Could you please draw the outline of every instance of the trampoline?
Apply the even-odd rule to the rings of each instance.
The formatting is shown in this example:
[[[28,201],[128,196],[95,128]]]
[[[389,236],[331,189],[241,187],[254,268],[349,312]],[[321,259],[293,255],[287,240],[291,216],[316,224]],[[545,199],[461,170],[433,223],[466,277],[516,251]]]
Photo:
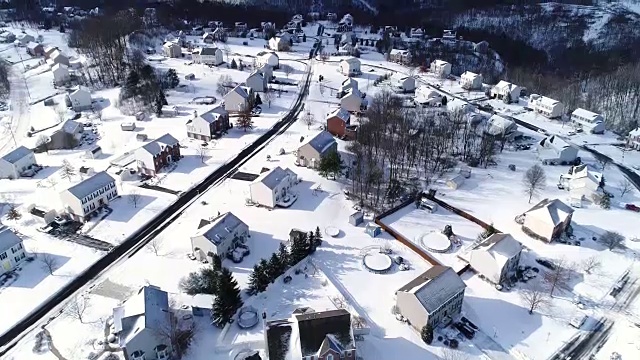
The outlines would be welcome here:
[[[363,265],[370,271],[376,273],[386,273],[391,268],[393,263],[391,258],[389,255],[377,252],[371,252],[363,256]]]
[[[258,324],[259,320],[258,312],[254,307],[249,306],[241,308],[240,312],[238,316],[238,320],[237,323],[239,327],[243,329],[247,329],[252,328]]]
[[[426,233],[419,236],[419,242],[422,247],[430,251],[438,253],[445,253],[450,250],[451,246],[451,241],[443,234],[435,231],[431,231],[433,232]]]

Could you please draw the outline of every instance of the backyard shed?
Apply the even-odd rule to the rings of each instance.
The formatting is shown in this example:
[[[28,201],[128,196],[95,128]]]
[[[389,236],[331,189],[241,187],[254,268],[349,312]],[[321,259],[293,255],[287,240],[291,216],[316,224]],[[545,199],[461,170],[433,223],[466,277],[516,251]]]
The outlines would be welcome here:
[[[372,237],[376,237],[381,234],[382,230],[380,226],[372,222],[368,222],[365,228],[365,232]]]
[[[464,183],[465,179],[465,177],[461,174],[459,174],[447,180],[446,185],[451,189],[455,190],[459,188]]]
[[[354,226],[358,226],[359,225],[363,222],[364,218],[364,214],[362,212],[358,211],[350,215],[349,219],[349,223]]]

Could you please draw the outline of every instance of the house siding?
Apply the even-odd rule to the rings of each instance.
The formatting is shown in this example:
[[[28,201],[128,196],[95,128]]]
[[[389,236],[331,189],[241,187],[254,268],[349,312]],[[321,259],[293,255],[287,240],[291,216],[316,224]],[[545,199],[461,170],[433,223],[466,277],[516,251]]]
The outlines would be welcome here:
[[[30,154],[17,161],[13,163],[8,162],[0,158],[0,179],[6,178],[11,179],[15,179],[19,178],[21,173],[28,169],[33,165],[36,164],[34,153],[30,153]]]
[[[0,250],[0,275],[13,270],[22,262],[26,259],[26,254],[24,248],[23,241],[11,247],[6,249]],[[10,231],[9,229],[4,231]]]
[[[117,187],[114,181],[103,187],[95,189],[91,194],[82,199],[76,198],[72,193],[67,190],[63,191],[60,195],[66,211],[75,221],[82,221],[86,220],[88,216],[100,209],[102,207],[106,206],[114,199],[118,196],[118,192]]]
[[[151,176],[155,176],[162,168],[173,162],[177,162],[181,158],[179,143],[172,146],[168,146],[158,154],[151,154],[143,149],[139,149],[140,153],[136,153],[138,171],[143,174]],[[149,166],[153,163],[153,168]]]
[[[160,334],[156,335],[149,329],[143,329],[133,337],[128,340],[123,350],[123,352],[128,359],[132,359],[131,354],[132,353],[138,350],[143,351],[146,359],[156,359],[155,347],[162,344],[170,347],[169,342],[162,339]]]
[[[327,119],[327,131],[331,133],[332,135],[340,137],[345,136],[347,132],[346,129],[347,123],[340,118],[336,116]]]

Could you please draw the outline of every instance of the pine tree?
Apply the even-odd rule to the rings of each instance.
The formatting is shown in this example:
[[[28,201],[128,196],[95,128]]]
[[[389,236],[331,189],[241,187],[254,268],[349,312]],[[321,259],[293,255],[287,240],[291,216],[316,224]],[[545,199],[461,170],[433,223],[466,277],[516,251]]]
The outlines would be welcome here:
[[[255,105],[262,105],[263,103],[259,94],[256,94],[255,101]]]
[[[277,253],[280,262],[281,268],[282,273],[284,273],[287,269],[290,263],[290,255],[288,250],[285,244],[284,243],[280,243],[279,248]]]
[[[159,118],[162,114],[162,110],[163,106],[168,105],[168,103],[165,96],[163,91],[160,88],[156,96],[155,107],[156,114]]]
[[[305,258],[309,254],[308,239],[308,234],[301,234],[301,236],[294,237],[293,241],[291,245],[290,256],[290,262],[291,266],[295,266],[299,262]]]
[[[11,204],[9,210],[7,214],[7,219],[12,220],[18,220],[22,217],[21,216],[20,212],[16,209],[15,205]]]
[[[212,260],[211,261],[212,268],[217,271],[221,271],[222,269],[222,261],[221,257],[217,254],[212,254],[211,257]]]
[[[433,341],[433,337],[434,337],[433,333],[433,329],[430,324],[426,324],[421,330],[421,337],[423,341],[427,344],[431,344]]]
[[[127,76],[124,86],[121,91],[121,99],[127,99],[133,97],[139,94],[139,89],[138,87],[140,83],[140,79],[139,75],[135,70],[131,70]]]
[[[307,236],[307,241],[306,243],[307,253],[309,255],[316,251],[315,243],[316,241],[315,235],[313,231],[312,232],[311,230]]]
[[[599,204],[602,209],[610,209],[611,205],[610,196],[609,198],[608,194],[603,194],[600,198]]]
[[[340,155],[337,151],[331,151],[331,152],[322,157],[319,164],[318,168],[321,176],[327,177],[331,175],[335,178],[342,168],[342,161]]]
[[[212,320],[216,326],[221,328],[228,324],[240,307],[242,307],[243,303],[240,296],[240,289],[237,282],[233,277],[232,273],[228,269],[223,267],[220,273],[218,288],[218,292],[213,304],[212,315]]]
[[[279,259],[277,253],[273,253],[270,259],[269,258],[268,266],[266,272],[271,283],[275,281],[278,276],[282,275],[282,267]]]
[[[233,59],[230,65],[231,69],[237,69],[238,67],[237,63],[236,63],[235,59]]]
[[[165,81],[166,85],[170,88],[174,88],[178,86],[180,81],[175,69],[170,69],[166,72],[165,77]]]
[[[249,284],[247,292],[251,295],[254,295],[259,293],[265,291],[268,285],[269,281],[266,275],[265,269],[262,260],[261,263],[254,265],[253,271],[249,276]]]

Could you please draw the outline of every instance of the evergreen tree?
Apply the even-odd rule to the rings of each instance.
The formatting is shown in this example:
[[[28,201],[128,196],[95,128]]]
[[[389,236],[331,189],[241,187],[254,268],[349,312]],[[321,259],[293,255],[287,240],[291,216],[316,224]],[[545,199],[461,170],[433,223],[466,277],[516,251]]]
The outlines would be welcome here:
[[[222,261],[221,257],[217,254],[211,254],[211,264],[213,269],[217,271],[221,271],[222,269]]]
[[[277,253],[273,253],[270,259],[269,260],[268,265],[266,271],[268,277],[271,283],[273,283],[278,276],[282,275],[282,267],[278,256]]]
[[[242,307],[243,303],[240,296],[240,289],[236,280],[234,279],[232,273],[227,268],[223,267],[220,273],[218,284],[218,292],[213,304],[212,315],[212,320],[217,327],[223,327],[230,322],[238,309]]]
[[[230,68],[233,69],[237,69],[238,67],[237,63],[236,63],[235,59],[232,59],[232,61],[230,65]]]
[[[287,270],[288,267],[290,263],[290,255],[288,250],[285,244],[284,243],[280,243],[279,248],[277,253],[280,262],[281,268],[282,273]]]
[[[255,101],[255,105],[262,105],[263,103],[259,95],[260,94],[256,94]]]
[[[318,168],[321,176],[327,177],[330,175],[335,178],[340,172],[342,168],[342,161],[340,155],[337,151],[331,151],[320,159],[320,162]]]
[[[59,28],[59,32],[61,33],[65,33],[66,30],[63,24],[60,24]]]
[[[301,234],[300,236],[294,237],[293,241],[291,245],[290,256],[290,262],[291,266],[294,266],[308,255],[309,249],[307,240],[308,236],[307,234]]]
[[[434,338],[433,332],[433,328],[428,324],[426,324],[421,330],[421,337],[423,341],[427,344],[431,344],[433,341],[433,336]]]
[[[139,90],[138,88],[140,81],[139,74],[135,71],[131,70],[127,76],[126,81],[125,79],[125,84],[121,91],[121,99],[127,99],[133,97],[139,94]]]
[[[600,197],[599,204],[602,209],[610,209],[611,205],[610,197],[606,194],[604,194]]]
[[[176,88],[179,84],[180,81],[176,71],[174,70],[176,69],[169,69],[165,74],[165,83],[168,88]]]
[[[21,216],[20,212],[16,209],[15,205],[11,204],[9,210],[7,214],[7,219],[12,220],[18,220],[22,217]]]
[[[261,262],[255,265],[252,272],[249,277],[249,281],[248,292],[251,296],[259,293],[265,291],[269,283],[269,280],[266,275],[264,263],[267,262]]]
[[[306,243],[307,249],[307,254],[312,254],[316,249],[315,243],[316,243],[315,233],[312,231],[311,230],[307,236],[307,245]]]

